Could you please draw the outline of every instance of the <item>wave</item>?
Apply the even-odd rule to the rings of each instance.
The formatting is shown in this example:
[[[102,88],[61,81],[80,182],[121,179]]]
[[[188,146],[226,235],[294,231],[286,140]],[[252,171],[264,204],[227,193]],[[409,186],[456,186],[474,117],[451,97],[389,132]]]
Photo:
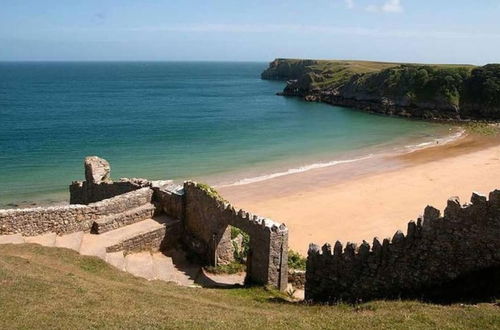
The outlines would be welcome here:
[[[315,169],[323,168],[347,163],[351,163],[359,161],[366,160],[372,158],[375,154],[371,154],[360,158],[343,160],[336,160],[327,162],[317,163],[312,164],[290,169],[286,171],[269,174],[250,178],[246,178],[242,179],[230,184],[215,186],[218,188],[243,185],[267,180],[283,176],[304,172]]]
[[[358,158],[342,160],[335,160],[327,162],[316,163],[286,170],[286,171],[277,172],[248,178],[244,178],[229,184],[216,185],[215,188],[220,188],[244,185],[264,181],[275,178],[290,175],[304,172],[316,169],[324,168],[348,163],[352,163],[369,159],[379,156],[388,155],[387,153],[381,153],[379,154],[371,154]],[[423,142],[418,144],[405,146],[403,150],[399,149],[400,152],[405,153],[411,153],[415,151],[436,146],[441,146],[459,139],[465,135],[465,130],[459,130],[458,132],[444,137],[434,139],[431,141]]]
[[[405,150],[409,153],[420,150],[428,148],[437,146],[441,146],[455,141],[465,136],[465,130],[463,129],[459,129],[456,133],[443,137],[440,138],[436,138],[431,141],[429,141],[421,143],[414,145],[409,145],[405,146]]]

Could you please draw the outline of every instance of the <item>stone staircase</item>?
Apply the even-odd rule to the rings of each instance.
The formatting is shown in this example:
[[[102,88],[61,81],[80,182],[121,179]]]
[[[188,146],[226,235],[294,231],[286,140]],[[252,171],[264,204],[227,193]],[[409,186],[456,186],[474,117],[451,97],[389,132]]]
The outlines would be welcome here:
[[[201,267],[189,263],[183,252],[173,249],[166,252],[159,252],[158,249],[161,244],[161,239],[146,245],[142,243],[133,245],[135,249],[130,249],[123,243],[135,240],[147,242],[141,238],[150,233],[165,232],[166,227],[176,225],[176,221],[166,217],[156,217],[147,219],[109,231],[103,234],[95,234],[80,232],[73,233],[61,236],[52,233],[31,237],[24,237],[20,234],[0,236],[0,244],[12,244],[33,243],[48,247],[68,248],[78,252],[83,255],[94,256],[99,258],[119,269],[149,280],[163,280],[186,286],[196,286],[195,281],[202,272]]]
[[[160,280],[172,282],[185,286],[197,286],[198,284],[210,286],[217,286],[221,280],[226,286],[243,282],[243,276],[219,276],[206,274],[201,267],[188,262],[184,252],[176,249],[176,244],[182,224],[179,219],[174,219],[165,215],[154,215],[155,209],[150,200],[138,199],[125,205],[121,204],[117,209],[117,213],[104,215],[93,223],[90,233],[77,232],[60,236],[55,233],[49,233],[32,237],[25,237],[20,234],[0,236],[0,244],[9,244],[33,243],[49,247],[69,248],[84,255],[97,257],[119,269],[149,280]]]
[[[135,223],[152,217],[155,211],[155,207],[150,203],[149,203],[127,210],[121,213],[105,216],[95,221],[91,229],[91,233],[96,234],[101,234],[121,227],[127,225]]]

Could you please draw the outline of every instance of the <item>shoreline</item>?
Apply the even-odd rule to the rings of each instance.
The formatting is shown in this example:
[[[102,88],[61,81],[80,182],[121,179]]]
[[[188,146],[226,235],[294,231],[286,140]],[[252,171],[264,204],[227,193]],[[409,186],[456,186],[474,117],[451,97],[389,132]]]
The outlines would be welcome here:
[[[251,184],[221,188],[218,191],[235,205],[253,213],[269,217],[276,221],[285,223],[290,229],[290,248],[305,255],[309,243],[323,244],[327,242],[333,244],[336,240],[360,243],[364,240],[370,242],[376,236],[381,238],[390,237],[398,230],[405,232],[408,221],[416,219],[427,205],[432,205],[443,211],[449,197],[460,196],[463,203],[467,202],[474,190],[486,194],[500,186],[500,182],[496,182],[500,172],[500,138],[473,135],[469,134],[455,141],[442,145],[433,146],[407,153],[371,159],[358,164],[347,164],[300,173]]]
[[[390,155],[412,152],[416,150],[432,147],[436,144],[444,145],[462,137],[464,133],[463,128],[450,126],[444,134],[445,126],[443,126],[443,132],[432,135],[419,137],[406,137],[386,143],[331,155],[325,154],[318,154],[311,156],[292,159],[286,162],[262,164],[258,166],[213,175],[190,178],[184,178],[207,183],[217,189],[222,189],[259,183],[285,176],[294,175],[331,167],[340,168],[349,167],[350,163],[354,166],[358,163],[370,161],[375,164],[379,164],[381,158]],[[0,209],[21,208],[48,206],[61,206],[69,203],[69,191],[61,190],[43,194],[38,198],[21,197],[17,200],[10,200],[0,204]],[[183,180],[173,180],[181,185]]]
[[[449,128],[447,134],[431,137],[413,139],[407,142],[399,141],[394,141],[385,146],[379,145],[360,149],[353,152],[345,152],[339,155],[323,158],[315,161],[312,157],[308,162],[297,165],[293,162],[290,166],[269,167],[267,171],[254,173],[254,175],[245,175],[243,171],[238,172],[232,180],[228,180],[232,176],[222,175],[222,179],[215,179],[216,183],[209,182],[214,188],[221,189],[262,182],[285,176],[293,175],[325,168],[334,167],[352,163],[356,163],[378,158],[410,153],[428,148],[432,148],[437,145],[442,146],[460,139],[466,135],[466,130],[459,126]]]

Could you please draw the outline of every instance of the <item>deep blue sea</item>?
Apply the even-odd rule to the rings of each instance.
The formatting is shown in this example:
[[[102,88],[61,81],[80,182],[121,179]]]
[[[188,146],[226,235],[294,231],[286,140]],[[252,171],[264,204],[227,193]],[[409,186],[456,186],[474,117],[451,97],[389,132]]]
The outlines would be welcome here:
[[[241,179],[251,174],[259,176],[322,162],[327,162],[361,156],[373,150],[420,142],[442,135],[448,129],[442,125],[374,115],[319,103],[309,103],[297,98],[285,98],[274,94],[284,88],[284,82],[260,80],[260,73],[267,67],[267,63],[124,62],[48,63],[35,62],[31,63],[0,63],[0,207],[10,203],[43,202],[64,199],[70,181],[83,179],[83,158],[88,155],[97,155],[110,160],[113,178],[132,177],[181,180],[191,178],[215,183]]]

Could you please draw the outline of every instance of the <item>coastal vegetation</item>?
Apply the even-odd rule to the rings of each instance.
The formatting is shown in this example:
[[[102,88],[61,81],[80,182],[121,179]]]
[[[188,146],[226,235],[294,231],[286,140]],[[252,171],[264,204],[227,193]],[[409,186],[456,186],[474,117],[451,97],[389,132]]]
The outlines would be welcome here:
[[[351,329],[368,328],[408,328],[475,329],[497,328],[500,323],[499,307],[495,303],[438,305],[411,301],[377,301],[352,305],[310,305],[290,302],[286,294],[260,287],[244,287],[232,289],[196,289],[159,281],[148,281],[117,270],[99,259],[81,256],[70,250],[25,244],[23,245],[0,245],[0,309],[2,313],[0,329],[23,328],[52,328],[57,329],[80,328],[226,328],[230,329],[237,328],[347,328]]]
[[[469,65],[429,65],[358,61],[276,59],[262,74],[262,79],[289,80],[284,90],[283,95],[301,96],[310,101],[323,101],[329,103],[361,108],[370,111],[416,117],[440,119],[478,119],[495,120],[500,119],[500,64],[491,64],[480,67]]]
[[[306,263],[307,259],[298,253],[293,250],[289,250],[288,255],[288,265],[289,269],[301,270],[305,270],[306,268]]]

